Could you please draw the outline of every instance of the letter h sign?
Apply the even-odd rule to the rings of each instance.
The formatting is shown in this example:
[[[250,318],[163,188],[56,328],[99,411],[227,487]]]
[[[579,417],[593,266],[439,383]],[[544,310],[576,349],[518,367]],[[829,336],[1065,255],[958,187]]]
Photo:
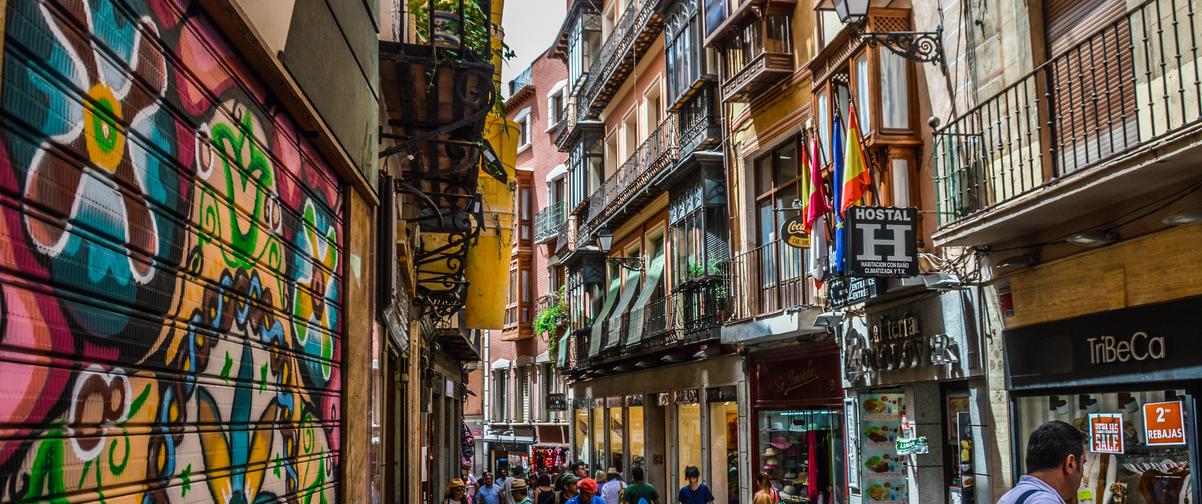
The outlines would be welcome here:
[[[848,244],[848,275],[859,277],[908,277],[918,275],[916,223],[917,211],[912,208],[890,208],[852,207],[847,210]]]

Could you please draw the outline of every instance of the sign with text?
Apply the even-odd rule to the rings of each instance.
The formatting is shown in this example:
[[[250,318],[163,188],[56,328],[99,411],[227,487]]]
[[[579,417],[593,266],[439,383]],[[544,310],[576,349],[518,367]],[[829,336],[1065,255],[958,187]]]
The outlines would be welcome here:
[[[547,410],[552,411],[567,411],[567,401],[564,393],[553,393],[547,395],[546,400]]]
[[[846,221],[849,250],[847,259],[848,275],[867,277],[911,277],[919,274],[917,255],[917,210],[913,208],[867,207],[851,207],[846,210]]]
[[[827,282],[828,288],[828,299],[832,307],[842,307],[866,301],[885,293],[887,288],[885,283],[874,278],[852,277],[833,277]]]
[[[1181,401],[1166,402],[1148,403],[1143,406],[1143,410],[1145,430],[1145,438],[1148,445],[1186,445],[1184,418]]]
[[[1123,418],[1121,414],[1115,413],[1098,413],[1089,415],[1090,435],[1090,451],[1094,453],[1123,454],[1125,450],[1124,443]]]
[[[800,249],[805,249],[810,247],[810,236],[804,232],[804,218],[800,213],[789,218],[782,224],[780,234],[786,244],[792,247]]]

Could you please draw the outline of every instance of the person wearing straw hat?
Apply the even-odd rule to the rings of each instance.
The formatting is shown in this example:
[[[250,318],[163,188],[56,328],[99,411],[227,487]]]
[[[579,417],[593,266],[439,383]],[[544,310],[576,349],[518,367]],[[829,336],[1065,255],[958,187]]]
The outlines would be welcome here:
[[[609,467],[606,473],[606,482],[601,489],[601,496],[608,502],[618,504],[627,485],[622,481],[620,473],[615,467]]]
[[[468,500],[466,496],[466,485],[463,480],[459,478],[456,478],[446,485],[446,493],[442,502],[442,504],[467,504]]]
[[[528,494],[528,488],[526,480],[515,476],[510,483],[509,496],[512,502],[516,504],[532,504]]]

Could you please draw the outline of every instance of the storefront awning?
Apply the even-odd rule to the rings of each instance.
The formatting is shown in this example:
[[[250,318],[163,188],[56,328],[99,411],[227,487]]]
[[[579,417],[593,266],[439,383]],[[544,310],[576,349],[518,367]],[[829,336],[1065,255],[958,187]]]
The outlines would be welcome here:
[[[536,364],[541,364],[550,363],[551,359],[548,351],[545,351],[536,356],[535,361]]]
[[[635,295],[638,290],[639,284],[640,270],[628,269],[626,272],[626,288],[623,289],[618,303],[610,317],[609,332],[605,347],[607,349],[617,346],[621,341],[621,318],[628,310]]]
[[[510,360],[502,358],[493,361],[490,366],[490,369],[494,370],[507,368],[510,367]]]
[[[662,283],[665,266],[665,257],[661,248],[651,262],[647,271],[647,277],[641,292],[635,304],[631,309],[630,326],[626,344],[630,346],[638,345],[643,336],[647,305],[651,298]]]
[[[601,349],[601,342],[604,335],[603,329],[604,325],[602,322],[607,319],[617,299],[619,292],[621,277],[616,275],[611,281],[602,308],[594,318],[591,330],[590,348],[589,352],[590,356],[598,353]]]

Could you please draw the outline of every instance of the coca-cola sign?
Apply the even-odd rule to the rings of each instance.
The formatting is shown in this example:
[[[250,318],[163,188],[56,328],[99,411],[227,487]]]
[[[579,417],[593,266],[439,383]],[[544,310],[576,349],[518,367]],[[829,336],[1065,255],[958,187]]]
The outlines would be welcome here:
[[[784,242],[790,246],[801,249],[807,249],[810,245],[810,236],[805,232],[804,225],[804,217],[800,214],[789,218],[782,224],[781,231],[781,236]]]

